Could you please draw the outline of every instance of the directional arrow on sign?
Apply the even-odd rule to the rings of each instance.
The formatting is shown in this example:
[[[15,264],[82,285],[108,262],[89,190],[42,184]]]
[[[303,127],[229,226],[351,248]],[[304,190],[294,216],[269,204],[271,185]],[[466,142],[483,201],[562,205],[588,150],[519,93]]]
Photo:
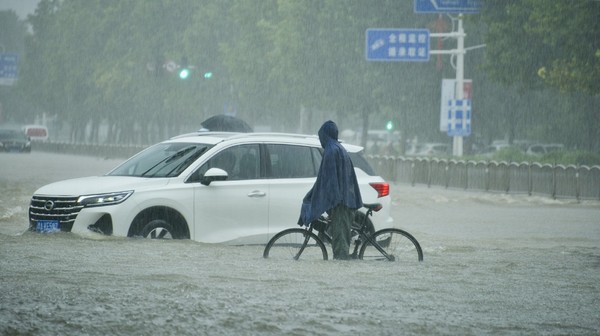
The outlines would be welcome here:
[[[481,6],[480,0],[415,0],[415,13],[460,13],[469,14],[478,13]]]

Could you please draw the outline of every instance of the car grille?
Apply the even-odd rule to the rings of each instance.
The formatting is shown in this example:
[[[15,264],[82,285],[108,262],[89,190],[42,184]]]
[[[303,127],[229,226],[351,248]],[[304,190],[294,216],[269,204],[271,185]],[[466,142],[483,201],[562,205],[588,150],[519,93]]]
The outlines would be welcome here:
[[[31,200],[29,211],[29,220],[31,228],[35,228],[39,220],[58,220],[60,225],[61,231],[65,231],[70,232],[77,216],[83,206],[77,204],[77,197],[65,197],[43,196],[33,196]]]

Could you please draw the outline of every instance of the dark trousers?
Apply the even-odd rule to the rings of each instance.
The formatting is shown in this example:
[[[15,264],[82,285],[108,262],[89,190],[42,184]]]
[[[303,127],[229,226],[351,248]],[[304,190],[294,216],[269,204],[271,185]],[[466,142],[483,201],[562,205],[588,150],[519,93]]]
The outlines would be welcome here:
[[[351,227],[354,215],[354,210],[349,208],[344,205],[340,204],[329,211],[332,220],[330,224],[330,232],[332,239],[333,259],[345,260],[349,259],[349,251],[351,236]]]

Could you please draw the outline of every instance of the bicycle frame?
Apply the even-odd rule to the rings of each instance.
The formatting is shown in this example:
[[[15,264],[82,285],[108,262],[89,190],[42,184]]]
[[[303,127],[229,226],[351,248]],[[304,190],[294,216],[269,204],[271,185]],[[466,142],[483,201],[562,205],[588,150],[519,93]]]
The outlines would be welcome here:
[[[375,240],[371,238],[371,235],[367,233],[366,221],[367,217],[372,216],[373,209],[369,208],[368,209],[365,216],[360,226],[356,231],[357,231],[361,239],[364,239],[377,249],[384,256],[390,261],[395,261],[395,257],[387,253]],[[356,240],[353,253],[351,254],[351,258],[356,259],[358,258],[358,253],[359,247],[365,243],[365,241]]]
[[[310,241],[310,235],[305,235],[304,241],[301,247],[298,252],[294,257],[293,259],[296,260],[298,260],[306,247],[308,244],[309,239]],[[313,229],[312,225],[307,228],[308,233],[313,231]]]
[[[387,253],[375,240],[371,238],[371,234],[367,231],[368,229],[366,223],[368,217],[372,216],[373,212],[373,208],[367,207],[367,210],[364,217],[363,217],[362,221],[358,227],[353,227],[352,229],[357,232],[360,237],[355,243],[354,249],[350,256],[353,259],[357,259],[360,246],[367,242],[377,249],[387,260],[391,261],[395,261],[395,257]],[[315,229],[319,232],[327,236],[330,242],[332,238],[326,230],[326,225],[330,224],[327,219],[323,218],[319,218],[317,221],[324,224],[322,230]],[[305,238],[304,243],[297,254],[294,259],[297,260],[308,243],[309,238],[308,234]],[[313,225],[311,225],[306,229],[310,232],[314,231],[313,230]]]

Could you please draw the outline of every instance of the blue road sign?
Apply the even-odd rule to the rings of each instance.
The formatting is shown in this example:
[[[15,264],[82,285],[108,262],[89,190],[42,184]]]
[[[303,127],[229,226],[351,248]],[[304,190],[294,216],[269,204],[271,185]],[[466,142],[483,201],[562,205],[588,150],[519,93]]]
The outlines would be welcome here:
[[[366,58],[370,61],[428,61],[430,48],[429,37],[429,31],[426,29],[367,29],[366,34]]]
[[[0,55],[0,78],[17,78],[17,66],[18,54],[12,53],[5,53]]]
[[[481,6],[481,0],[414,0],[414,9],[415,13],[458,13],[471,14],[478,13]]]
[[[449,106],[448,111],[448,130],[447,134],[450,136],[469,136],[471,133],[471,100],[466,99],[464,100],[449,100],[448,103]]]
[[[0,85],[12,85],[15,80],[17,79],[18,75],[18,68],[17,64],[18,58],[18,54],[14,53],[4,53],[0,55]]]

